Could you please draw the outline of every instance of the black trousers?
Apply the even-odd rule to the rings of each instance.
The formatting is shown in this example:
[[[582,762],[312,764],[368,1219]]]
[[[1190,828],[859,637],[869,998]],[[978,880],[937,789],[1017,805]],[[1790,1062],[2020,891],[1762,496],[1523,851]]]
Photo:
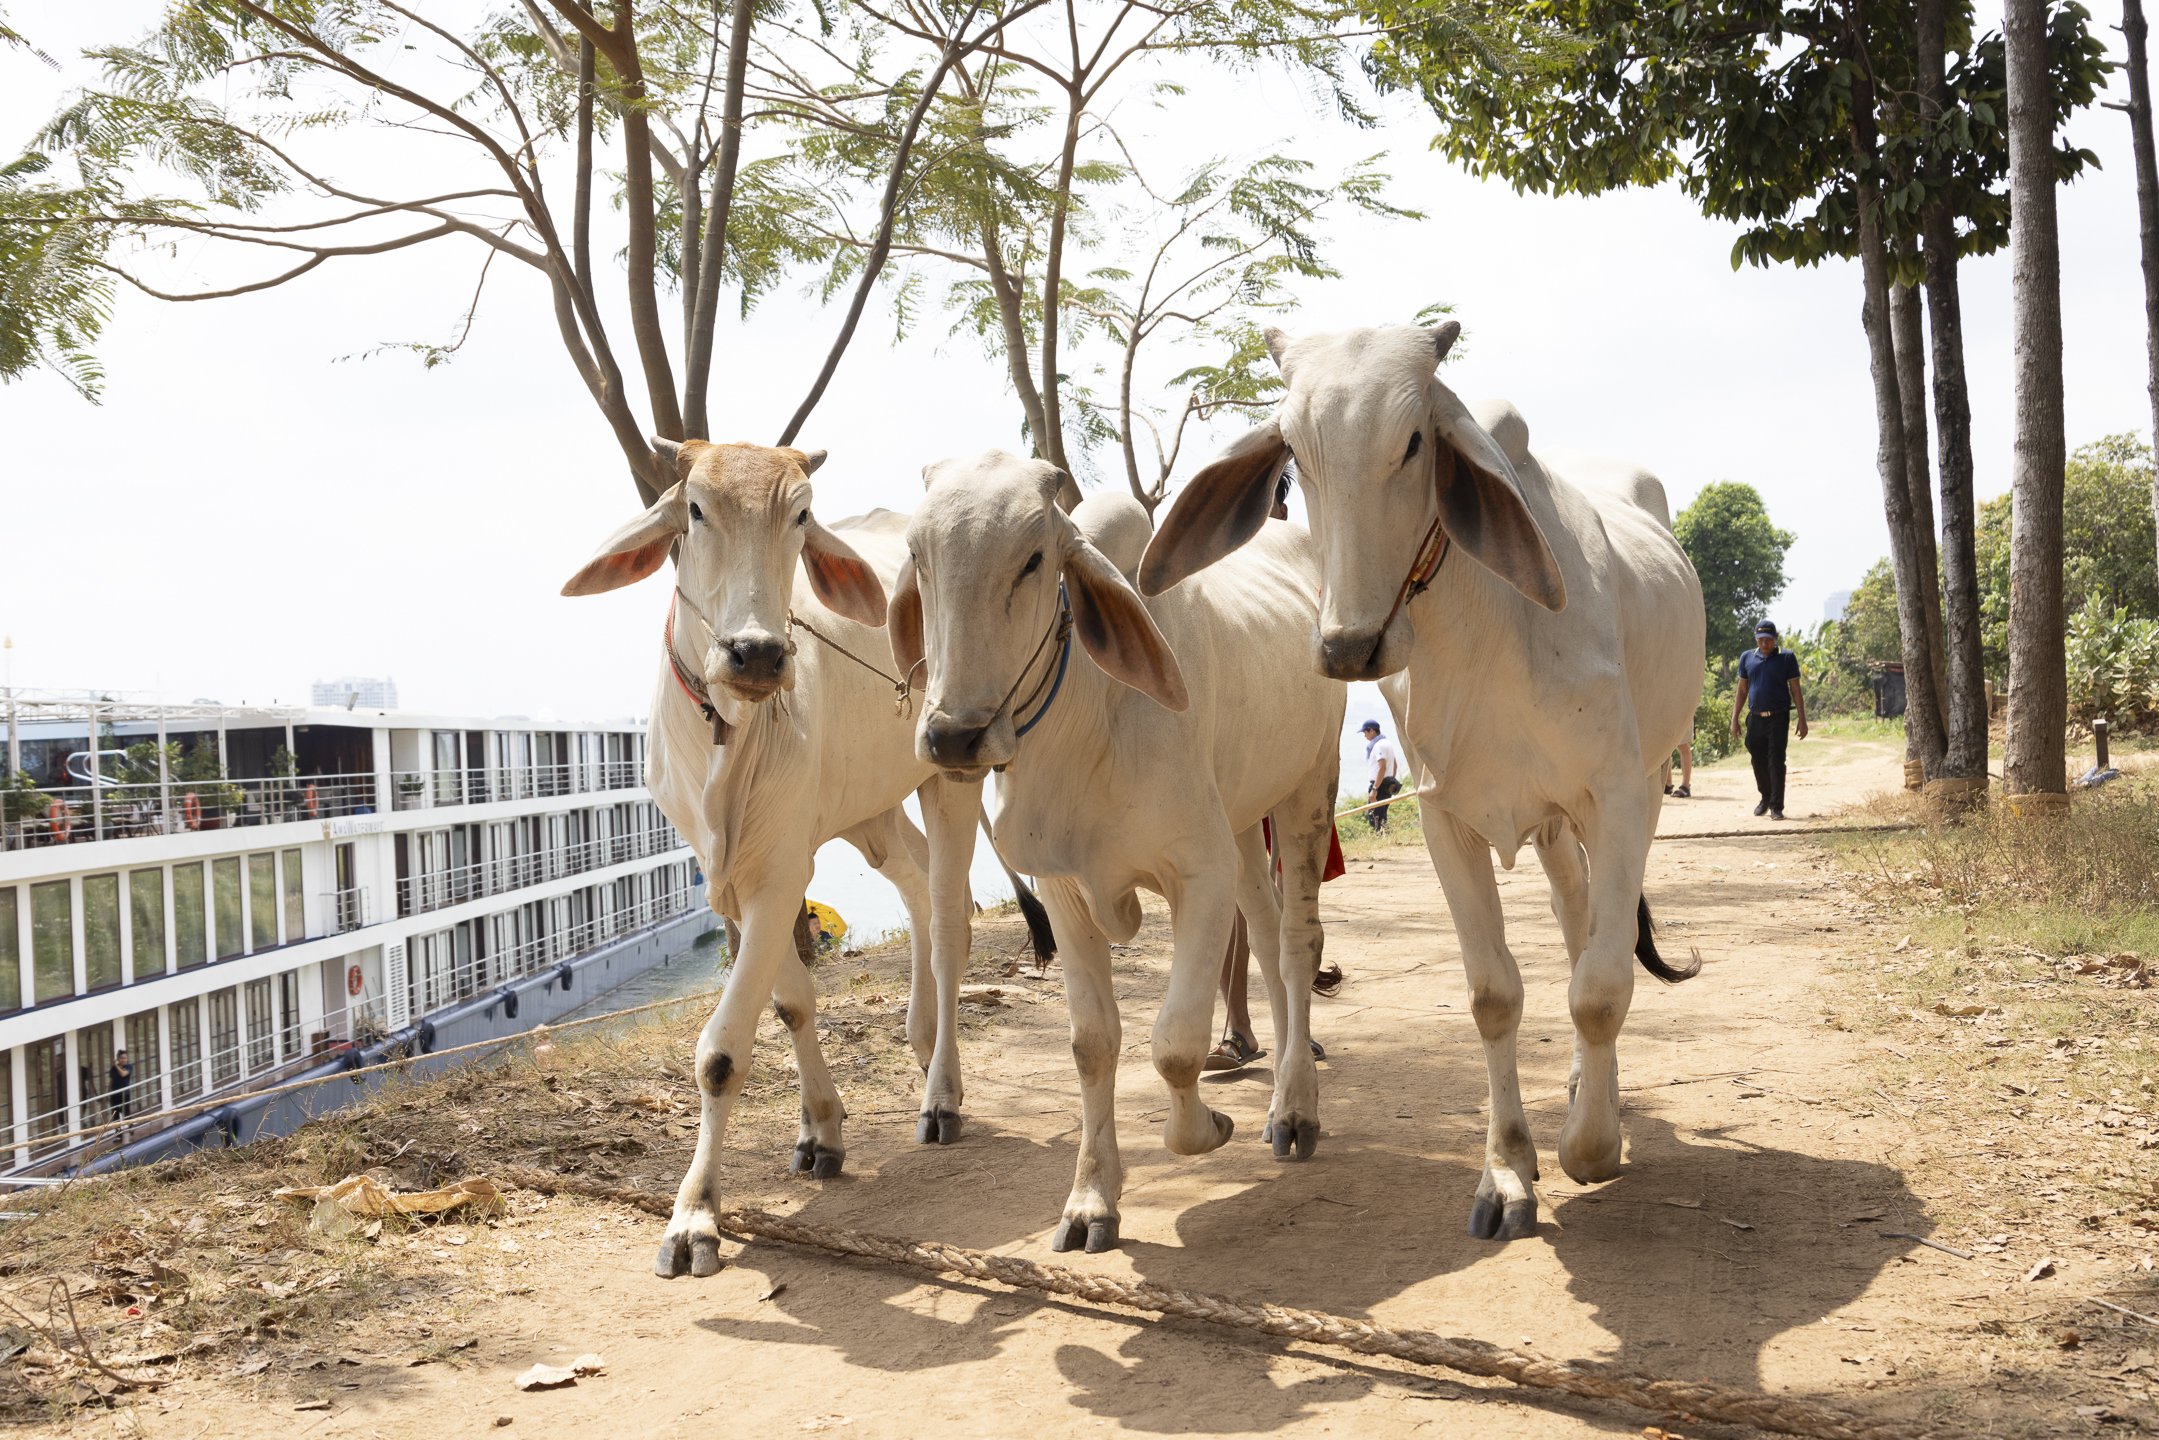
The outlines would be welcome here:
[[[1786,763],[1791,715],[1789,708],[1766,713],[1749,710],[1746,728],[1746,744],[1750,755],[1759,794],[1772,810],[1781,811],[1784,806]]]
[[[1388,776],[1377,783],[1372,798],[1377,801],[1387,801],[1401,790],[1401,782],[1395,776]],[[1386,830],[1389,806],[1384,803],[1366,812],[1369,826],[1374,832]]]

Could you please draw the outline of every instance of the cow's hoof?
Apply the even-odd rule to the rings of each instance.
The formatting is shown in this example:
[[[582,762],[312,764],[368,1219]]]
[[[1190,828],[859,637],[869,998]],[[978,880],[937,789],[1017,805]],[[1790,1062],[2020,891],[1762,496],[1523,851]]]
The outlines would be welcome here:
[[[710,1277],[723,1267],[717,1237],[687,1232],[671,1232],[664,1236],[657,1253],[654,1269],[659,1278],[677,1278],[686,1273],[698,1278]]]
[[[1480,1195],[1474,1200],[1466,1231],[1471,1238],[1505,1241],[1532,1235],[1537,1227],[1537,1204],[1533,1197],[1504,1203],[1495,1195]]]
[[[1079,1248],[1090,1254],[1104,1253],[1118,1245],[1118,1219],[1114,1216],[1092,1220],[1068,1216],[1060,1220],[1051,1237],[1051,1249],[1060,1254]]]
[[[838,1176],[843,1168],[844,1152],[820,1145],[813,1140],[805,1139],[795,1147],[790,1170],[797,1174],[807,1173],[817,1180],[827,1180]]]
[[[1309,1160],[1316,1150],[1319,1133],[1317,1122],[1313,1120],[1283,1121],[1269,1121],[1265,1134],[1271,1145],[1275,1159]]]
[[[952,1144],[960,1138],[963,1119],[957,1110],[938,1107],[921,1113],[918,1118],[917,1144]]]

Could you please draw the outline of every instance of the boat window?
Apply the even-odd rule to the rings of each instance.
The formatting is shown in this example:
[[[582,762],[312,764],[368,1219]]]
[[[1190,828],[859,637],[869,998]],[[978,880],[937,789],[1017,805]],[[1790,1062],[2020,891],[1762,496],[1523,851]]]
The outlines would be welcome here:
[[[204,965],[209,958],[206,919],[204,866],[197,862],[177,865],[173,868],[174,920],[178,969],[187,970]]]
[[[18,890],[11,886],[0,886],[0,1014],[19,1008],[22,996]]]
[[[266,852],[247,856],[249,903],[250,950],[274,948],[278,942],[279,895],[275,873],[276,863],[274,853]]]
[[[217,957],[222,960],[240,955],[243,949],[243,919],[240,856],[215,859],[211,863],[214,905],[214,934]]]
[[[300,849],[287,849],[282,855],[282,879],[284,902],[284,932],[286,944],[298,942],[306,937],[303,879],[303,855]]]
[[[131,872],[129,877],[132,941],[132,977],[138,981],[165,974],[168,969],[165,930],[164,871],[153,868]]]
[[[115,874],[85,876],[82,880],[86,990],[95,991],[119,984],[121,979],[121,950],[119,876]]]
[[[70,882],[63,880],[31,886],[34,1002],[41,1004],[71,996],[75,993],[73,966],[73,930],[70,906]]]

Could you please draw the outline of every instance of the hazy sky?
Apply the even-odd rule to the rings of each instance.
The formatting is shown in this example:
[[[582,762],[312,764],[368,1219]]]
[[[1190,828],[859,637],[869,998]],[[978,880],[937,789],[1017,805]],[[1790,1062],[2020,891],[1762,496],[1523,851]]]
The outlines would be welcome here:
[[[498,267],[473,336],[452,364],[429,372],[399,354],[353,359],[383,341],[447,338],[472,291],[478,247],[438,244],[385,260],[337,261],[290,287],[240,300],[176,306],[124,295],[102,348],[110,381],[101,407],[42,375],[0,390],[0,498],[9,521],[0,572],[0,619],[15,684],[152,690],[177,698],[303,701],[315,676],[394,674],[407,706],[498,713],[613,715],[642,710],[651,690],[665,590],[658,579],[605,598],[558,599],[559,584],[634,508],[618,452],[561,353],[538,279]],[[1732,228],[1704,221],[1676,191],[1554,202],[1473,180],[1429,154],[1430,120],[1415,104],[1389,101],[1380,133],[1346,133],[1280,74],[1212,75],[1184,60],[1193,98],[1157,114],[1131,109],[1129,127],[1171,156],[1250,155],[1282,135],[1332,165],[1389,149],[1398,202],[1429,212],[1425,222],[1338,224],[1329,254],[1346,276],[1305,295],[1292,330],[1400,320],[1435,298],[1453,300],[1470,336],[1455,387],[1514,400],[1539,442],[1624,455],[1660,472],[1678,506],[1713,479],[1749,480],[1798,539],[1778,620],[1808,625],[1886,549],[1855,268],[1731,270]],[[926,460],[1017,442],[1017,411],[1000,369],[934,319],[901,346],[875,311],[802,442],[832,452],[816,483],[825,516],[911,505]],[[2127,121],[2097,108],[2077,118],[2072,137],[2106,164],[2061,195],[2070,444],[2149,424]],[[836,318],[790,292],[740,324],[724,304],[715,406],[724,439],[771,439],[808,384]],[[57,75],[20,50],[0,50],[0,143],[20,143],[69,89],[94,77],[80,45],[133,36],[156,11],[151,4],[16,0],[10,19],[63,63]],[[1963,288],[1981,495],[2006,488],[2010,457],[2009,270],[2004,255],[1965,265]],[[163,274],[209,278],[233,273],[183,245]],[[1188,444],[1182,478],[1213,448]]]

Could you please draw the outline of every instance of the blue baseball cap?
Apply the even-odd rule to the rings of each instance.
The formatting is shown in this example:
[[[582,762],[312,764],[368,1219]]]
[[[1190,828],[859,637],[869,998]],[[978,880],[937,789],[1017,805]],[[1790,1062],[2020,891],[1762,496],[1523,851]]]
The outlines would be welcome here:
[[[1767,636],[1773,638],[1778,636],[1778,629],[1772,622],[1764,620],[1755,627],[1754,633],[1758,636]]]
[[[1360,726],[1360,730],[1379,731],[1381,727],[1377,719],[1368,719]]]

